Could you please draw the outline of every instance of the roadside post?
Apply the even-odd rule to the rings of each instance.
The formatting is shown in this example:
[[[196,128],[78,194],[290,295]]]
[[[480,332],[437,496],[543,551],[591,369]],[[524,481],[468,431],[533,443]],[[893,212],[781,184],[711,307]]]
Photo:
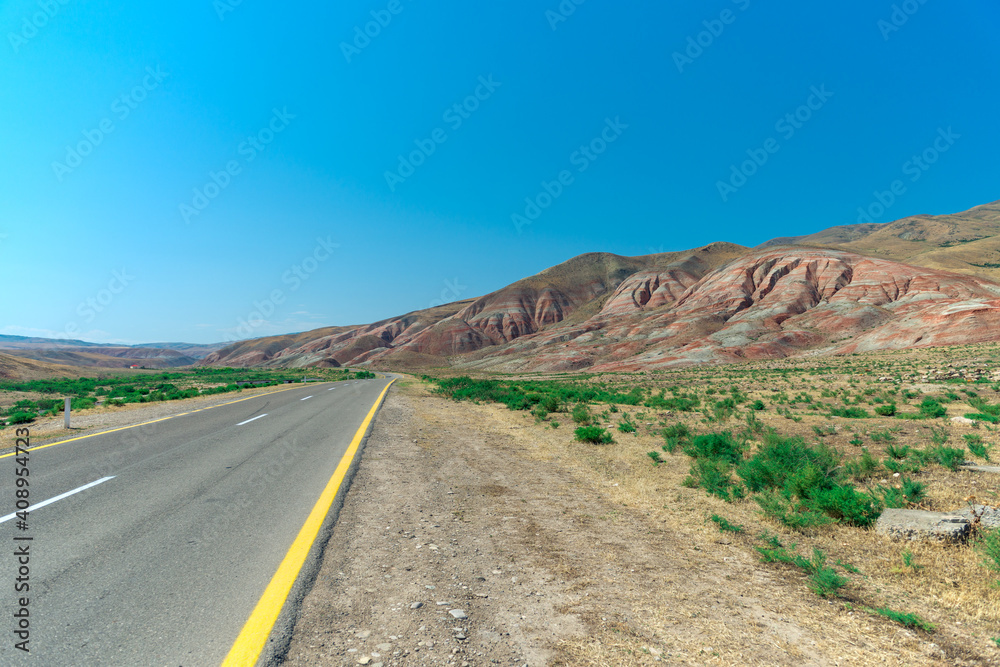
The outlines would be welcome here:
[[[71,398],[65,398],[64,411],[64,425],[66,429],[70,429],[71,417],[70,415],[71,411]]]

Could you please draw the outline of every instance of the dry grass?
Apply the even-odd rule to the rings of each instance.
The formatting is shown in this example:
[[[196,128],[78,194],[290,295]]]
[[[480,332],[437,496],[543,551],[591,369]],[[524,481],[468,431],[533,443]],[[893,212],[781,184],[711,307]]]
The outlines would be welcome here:
[[[1000,587],[970,546],[895,542],[872,531],[834,524],[798,534],[764,516],[751,499],[727,503],[700,490],[682,487],[692,460],[679,451],[672,454],[662,451],[661,425],[684,421],[695,431],[740,430],[745,425],[737,417],[721,423],[706,423],[702,413],[670,413],[639,407],[619,406],[620,413],[605,414],[601,424],[613,432],[617,444],[599,447],[573,442],[570,415],[555,412],[539,425],[523,412],[510,412],[500,405],[477,406],[529,442],[522,455],[571,468],[611,503],[646,517],[651,531],[667,531],[688,540],[691,548],[670,557],[684,559],[691,565],[723,561],[737,577],[752,577],[749,590],[797,607],[796,622],[832,640],[839,649],[809,653],[800,641],[785,647],[791,664],[817,663],[842,664],[869,664],[875,636],[906,651],[881,655],[882,664],[914,664],[919,659],[945,664],[978,664],[997,659],[1000,653],[991,638],[1000,635]],[[768,405],[759,419],[784,435],[799,435],[811,442],[821,440],[851,458],[861,454],[863,446],[879,460],[886,459],[889,443],[872,441],[871,433],[888,432],[895,447],[932,447],[933,429],[948,431],[948,447],[965,448],[963,434],[978,434],[988,445],[1000,445],[997,429],[992,426],[955,424],[946,419],[906,420],[884,417],[853,419],[824,417],[829,405],[841,405],[840,392],[895,399],[901,412],[915,412],[924,396],[959,395],[946,405],[949,417],[975,412],[963,390],[974,391],[990,403],[1000,403],[1000,393],[993,384],[959,385],[906,380],[906,374],[949,364],[990,367],[998,354],[997,345],[967,348],[908,351],[812,362],[804,367],[788,362],[585,379],[623,389],[640,384],[656,388],[673,386],[703,394],[707,386],[727,391],[733,386]],[[611,619],[595,621],[601,628],[594,638],[564,643],[565,664],[645,664],[659,649],[672,660],[709,664],[743,664],[740,649],[766,636],[754,623],[773,629],[781,621],[749,619],[745,608],[718,619],[678,620],[671,610],[679,601],[690,608],[692,601],[676,596],[668,582],[650,582],[651,596],[642,614],[660,644],[650,645],[650,634],[615,627]],[[764,529],[806,556],[816,547],[826,552],[830,566],[842,561],[860,570],[860,575],[835,568],[850,579],[840,599],[825,600],[810,593],[804,573],[781,564],[760,564],[755,548]],[[926,485],[928,496],[919,507],[943,512],[967,507],[970,495],[985,504],[1000,505],[1000,476],[948,470],[933,462],[918,473],[902,473]],[[883,607],[916,614],[938,627],[932,635],[912,630],[863,611],[863,607]],[[792,396],[804,390],[828,405],[817,412],[800,403],[791,408],[797,422],[774,412],[776,391]],[[721,533],[708,518],[715,513],[747,529],[744,534]],[[597,525],[613,531],[617,516],[580,517],[581,525]],[[640,426],[638,434],[622,434],[613,429],[624,413]],[[898,485],[891,472],[882,470],[868,484]],[[705,638],[704,647],[693,654],[690,649],[692,632]],[[654,468],[646,452],[659,451],[665,463]],[[877,376],[903,375],[901,382],[877,382]],[[833,435],[817,436],[813,427],[837,429]],[[904,566],[903,553],[908,551],[916,568]],[[910,399],[901,398],[904,391],[922,392]],[[876,403],[858,405],[873,414]],[[548,427],[552,419],[562,422],[558,430]],[[822,398],[823,389],[839,396]],[[725,586],[747,585],[743,579]],[[607,406],[591,406],[595,414]],[[993,458],[1000,462],[1000,446]]]

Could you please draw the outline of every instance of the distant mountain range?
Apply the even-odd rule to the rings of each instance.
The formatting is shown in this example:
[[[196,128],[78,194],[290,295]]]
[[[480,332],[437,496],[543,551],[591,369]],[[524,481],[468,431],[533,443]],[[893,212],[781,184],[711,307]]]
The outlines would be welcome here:
[[[981,342],[1000,339],[1000,202],[953,215],[912,217],[885,224],[865,224],[836,227],[806,236],[776,239],[753,249],[722,242],[687,251],[629,258],[601,252],[585,254],[479,298],[460,301],[363,326],[320,329],[291,336],[274,336],[236,343],[207,355],[200,364],[244,366],[317,366],[360,365],[413,370],[438,367],[485,371],[640,370],[691,364]]]
[[[9,355],[63,365],[89,367],[127,367],[134,365],[150,368],[162,368],[194,365],[209,354],[224,347],[225,343],[204,345],[184,343],[156,343],[127,346],[123,345],[101,344],[77,340],[0,335],[0,351]]]
[[[0,351],[50,362],[75,365],[141,365],[152,367],[199,365],[281,367],[366,365],[384,369],[417,370],[447,367],[459,370],[511,372],[583,370],[605,371],[668,368],[681,365],[1000,341],[1000,201],[953,215],[919,215],[883,224],[868,223],[835,227],[805,236],[775,239],[752,249],[722,241],[691,250],[634,257],[588,252],[479,298],[467,299],[360,326],[329,327],[306,332],[214,345],[167,343],[125,347],[0,335]]]

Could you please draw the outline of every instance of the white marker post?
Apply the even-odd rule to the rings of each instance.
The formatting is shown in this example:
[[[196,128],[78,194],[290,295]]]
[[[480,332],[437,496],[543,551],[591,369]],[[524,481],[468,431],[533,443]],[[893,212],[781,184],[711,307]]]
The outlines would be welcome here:
[[[64,413],[64,425],[66,429],[70,429],[71,417],[71,398],[65,398]]]

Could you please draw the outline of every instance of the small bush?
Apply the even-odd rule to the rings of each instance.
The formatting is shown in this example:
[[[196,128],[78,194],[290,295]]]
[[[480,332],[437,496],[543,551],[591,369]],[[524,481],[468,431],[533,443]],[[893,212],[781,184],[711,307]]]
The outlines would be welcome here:
[[[911,504],[917,504],[923,501],[926,497],[926,488],[925,483],[917,482],[908,477],[902,479],[901,491],[906,501]]]
[[[936,400],[930,397],[926,397],[921,403],[919,407],[919,411],[922,416],[926,418],[940,418],[946,416],[947,410]]]
[[[832,408],[830,412],[831,416],[837,416],[845,418],[860,419],[869,418],[871,415],[864,409],[856,407],[845,407],[843,408]]]
[[[996,572],[1000,572],[1000,529],[994,529],[990,530],[981,530],[974,544],[974,548],[982,558],[982,564],[991,571]]]
[[[766,406],[763,401],[758,399],[752,402],[749,407],[755,411],[760,411],[764,410]]]
[[[8,422],[13,425],[31,423],[36,419],[36,415],[34,413],[24,412],[16,412],[8,418]]]
[[[745,532],[745,528],[739,525],[733,524],[724,518],[716,514],[712,514],[710,518],[715,523],[716,523],[720,532],[731,532],[739,534]]]
[[[967,447],[972,454],[987,461],[989,460],[988,448],[979,435],[973,434],[966,434],[962,436],[966,441]]]
[[[875,409],[876,414],[883,416],[888,416],[890,417],[895,415],[897,408],[895,403],[888,403],[890,404],[878,405]]]
[[[856,480],[861,481],[869,479],[876,473],[881,466],[878,460],[864,447],[861,456],[846,463],[844,468],[850,476]]]
[[[610,444],[614,443],[612,436],[607,430],[598,426],[585,426],[575,429],[575,440],[595,444]]]
[[[800,531],[831,523],[832,520],[823,513],[811,509],[802,503],[793,501],[776,491],[770,490],[754,496],[753,500],[760,506],[764,514],[795,530]]]
[[[572,412],[572,418],[575,423],[583,425],[586,425],[590,423],[592,418],[589,410],[587,406],[580,403],[579,405],[575,406]]]
[[[938,428],[934,427],[931,427],[931,440],[934,445],[943,445],[949,441],[949,434],[947,429],[943,427]]]
[[[872,441],[878,443],[890,443],[896,440],[889,430],[883,429],[884,430],[873,431],[869,433],[869,436]]]
[[[659,464],[663,463],[661,456],[658,451],[651,451],[646,454],[652,461],[654,467],[659,465]]]
[[[822,511],[839,522],[860,527],[867,527],[875,523],[881,513],[883,508],[881,503],[869,494],[859,492],[852,487],[846,485],[816,491],[808,502],[811,506]]]
[[[956,471],[965,460],[965,450],[949,447],[939,446],[933,450],[933,457],[938,463],[952,471]]]
[[[664,429],[663,434],[665,438],[676,438],[682,440],[689,438],[691,434],[689,427],[683,423],[677,423]]]
[[[899,612],[886,608],[878,608],[868,610],[872,613],[880,615],[909,628],[916,628],[924,631],[930,633],[935,630],[935,626],[915,614]]]
[[[890,444],[886,451],[889,456],[897,460],[904,460],[909,454],[910,450],[910,446],[904,446],[898,447]]]
[[[703,458],[726,461],[731,464],[741,461],[745,443],[736,439],[729,431],[725,432],[713,433],[695,436],[684,449],[685,453],[694,458]]]
[[[689,477],[685,485],[692,487],[701,487],[708,493],[728,502],[744,497],[745,493],[742,486],[733,483],[732,476],[732,465],[726,461],[721,459],[697,458],[691,467]]]

